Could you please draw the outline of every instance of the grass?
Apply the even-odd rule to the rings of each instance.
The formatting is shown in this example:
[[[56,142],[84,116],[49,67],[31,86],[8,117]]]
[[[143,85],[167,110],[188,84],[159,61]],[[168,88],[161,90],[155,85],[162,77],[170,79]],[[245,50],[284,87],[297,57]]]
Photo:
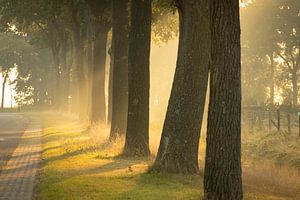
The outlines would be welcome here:
[[[114,145],[106,143],[108,131],[107,127],[98,125],[88,129],[86,124],[79,123],[78,119],[71,117],[48,112],[46,113],[32,113],[29,115],[37,115],[43,120],[44,126],[44,130],[42,139],[43,145],[43,159],[39,176],[39,182],[37,192],[37,198],[44,200],[56,199],[89,200],[93,199],[110,200],[122,200],[126,199],[139,200],[186,200],[201,199],[203,194],[202,179],[200,175],[192,176],[155,173],[147,173],[148,166],[153,162],[153,158],[148,160],[123,159],[116,157],[121,151],[123,142],[121,139]],[[245,185],[245,200],[277,200],[292,199],[281,195],[266,189],[266,193],[259,184],[260,191],[256,188],[257,180],[247,173]],[[153,152],[157,146],[153,141],[160,137],[154,137],[151,148]]]
[[[272,160],[276,165],[281,166],[287,165],[299,170],[300,172],[300,137],[297,135],[288,135],[287,133],[274,131],[270,133],[264,133],[260,132],[253,134],[244,134],[243,140],[244,156],[250,157],[257,160],[262,159]]]

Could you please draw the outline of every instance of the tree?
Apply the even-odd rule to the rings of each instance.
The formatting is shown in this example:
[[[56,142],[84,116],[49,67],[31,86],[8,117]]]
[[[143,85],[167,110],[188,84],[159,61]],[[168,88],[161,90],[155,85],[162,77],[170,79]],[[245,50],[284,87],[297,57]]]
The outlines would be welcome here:
[[[15,68],[16,64],[17,63],[21,63],[25,59],[27,58],[24,53],[25,52],[31,51],[31,49],[27,42],[24,41],[21,36],[15,34],[10,32],[6,32],[8,33],[0,33],[0,44],[3,48],[0,48],[0,71],[2,75],[3,82],[2,83],[2,97],[1,106],[2,110],[4,108],[5,92],[5,87],[9,78],[10,74],[12,68]]]
[[[151,17],[152,11],[151,0],[131,0],[131,27],[129,37],[128,70],[128,109],[127,126],[125,147],[124,151],[124,155],[131,156],[150,156],[149,143],[149,105],[150,71],[149,66],[150,54],[151,32]]]
[[[275,53],[278,49],[277,45],[276,18],[278,8],[275,1],[269,0],[257,0],[249,3],[246,7],[241,9],[242,28],[243,32],[242,37],[242,64],[243,66],[242,73],[246,75],[242,77],[243,83],[243,91],[245,91],[243,98],[244,103],[247,103],[262,100],[264,103],[265,98],[261,99],[263,96],[261,91],[269,87],[269,105],[274,106],[275,86],[275,70],[276,66],[275,57],[276,59]]]
[[[278,44],[279,49],[277,53],[278,57],[283,61],[284,65],[282,65],[282,72],[288,75],[283,77],[286,78],[290,81],[291,86],[292,100],[292,105],[297,108],[298,104],[299,83],[300,61],[300,26],[298,22],[300,18],[299,14],[300,10],[300,5],[299,1],[287,0],[276,1],[277,9],[277,22],[276,26],[277,30]]]
[[[93,80],[92,87],[92,106],[91,121],[96,122],[100,121],[105,122],[106,120],[106,114],[105,91],[105,69],[107,50],[107,41],[108,33],[111,27],[111,2],[107,1],[101,1],[89,0],[88,2],[93,15],[94,37],[94,45],[93,72],[92,76]]]
[[[194,0],[188,1],[178,0],[176,2],[179,13],[179,21],[180,25],[179,32],[179,46],[177,64],[172,89],[163,129],[162,136],[156,160],[153,167],[153,170],[165,171],[179,173],[198,173],[198,152],[201,126],[204,109],[207,87],[210,56],[210,36],[208,0]]]
[[[112,19],[112,56],[113,68],[113,72],[112,79],[113,77],[112,86],[112,114],[110,136],[110,140],[115,140],[119,136],[125,134],[126,130],[127,119],[128,91],[128,31],[129,19],[128,6],[129,0],[113,0]]]
[[[6,70],[2,70],[2,76],[3,80],[2,85],[2,98],[1,105],[1,109],[4,109],[5,93],[5,87],[9,74],[9,73],[8,69],[4,69]]]
[[[210,70],[210,92],[208,118],[206,146],[205,171],[204,174],[204,191],[206,200],[226,200],[230,199],[239,200],[243,199],[241,170],[241,55],[240,32],[239,0],[222,1],[216,0],[211,0],[210,4],[212,42],[211,53],[212,64]]]
[[[66,59],[69,35],[67,30],[70,24],[66,13],[66,2],[64,1],[31,0],[21,1],[3,0],[5,1],[1,1],[1,22],[2,26],[6,26],[12,24],[15,26],[16,32],[26,33],[30,38],[32,43],[40,45],[44,48],[46,47],[51,49],[53,60],[53,70],[56,76],[52,77],[56,80],[53,85],[53,95],[52,104],[58,109],[65,106],[68,101],[69,94],[68,92],[69,88],[64,87],[69,85],[69,68],[67,68]],[[8,30],[10,27],[6,27]]]

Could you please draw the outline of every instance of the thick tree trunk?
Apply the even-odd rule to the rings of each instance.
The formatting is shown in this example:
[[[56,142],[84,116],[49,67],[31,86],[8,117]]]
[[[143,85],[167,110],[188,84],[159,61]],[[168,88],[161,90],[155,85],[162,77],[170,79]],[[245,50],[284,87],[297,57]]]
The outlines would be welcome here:
[[[92,116],[91,118],[92,122],[105,122],[106,120],[106,114],[105,93],[105,70],[106,58],[107,48],[106,50],[107,42],[108,28],[104,27],[101,27],[100,30],[95,36],[94,51],[93,77],[92,92]]]
[[[210,97],[208,118],[206,146],[206,155],[204,181],[205,200],[239,200],[243,199],[241,170],[241,57],[240,34],[239,0],[222,1],[218,0],[211,0],[211,13],[212,51],[211,55],[212,59],[212,64],[210,74]]]
[[[112,16],[113,20],[113,37],[112,35],[113,53],[114,57],[113,62],[113,78],[112,117],[111,127],[110,134],[110,140],[112,141],[119,136],[125,134],[126,128],[127,120],[128,84],[128,26],[129,22],[128,5],[129,0],[113,0],[113,12]]]
[[[129,36],[128,68],[128,111],[127,126],[125,147],[124,151],[124,155],[129,156],[150,156],[149,143],[149,103],[150,73],[149,65],[150,55],[151,33],[151,19],[152,11],[151,0],[131,0],[131,30]]]
[[[2,98],[1,105],[1,109],[4,109],[5,93],[5,87],[7,80],[8,76],[8,72],[3,72],[6,74],[3,76],[2,91]]]
[[[180,28],[179,46],[176,70],[170,98],[158,153],[153,169],[158,170],[176,173],[198,173],[198,153],[201,127],[208,81],[208,75],[210,56],[210,40],[209,11],[208,0],[189,0],[191,1],[178,0]]]
[[[270,100],[271,106],[274,106],[274,92],[275,88],[274,79],[274,56],[273,51],[270,55],[270,63],[271,61],[270,67],[271,75],[270,79],[271,77],[270,86]]]

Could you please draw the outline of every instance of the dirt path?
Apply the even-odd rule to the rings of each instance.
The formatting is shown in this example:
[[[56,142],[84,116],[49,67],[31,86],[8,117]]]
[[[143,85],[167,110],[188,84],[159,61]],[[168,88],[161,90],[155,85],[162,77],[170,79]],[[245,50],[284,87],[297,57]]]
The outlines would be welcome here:
[[[19,144],[11,156],[9,160],[3,168],[0,174],[0,199],[13,200],[28,200],[32,199],[35,183],[36,176],[40,159],[41,151],[41,142],[40,138],[41,132],[41,123],[37,119],[33,119],[28,125],[27,129],[19,140]],[[7,131],[12,134],[13,131],[9,130],[8,126]],[[14,129],[12,126],[12,130]]]

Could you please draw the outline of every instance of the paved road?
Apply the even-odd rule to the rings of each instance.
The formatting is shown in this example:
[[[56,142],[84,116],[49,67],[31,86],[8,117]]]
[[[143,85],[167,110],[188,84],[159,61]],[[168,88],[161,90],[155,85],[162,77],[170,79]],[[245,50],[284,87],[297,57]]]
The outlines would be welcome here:
[[[0,171],[7,162],[18,145],[23,134],[28,124],[29,120],[21,115],[22,114],[10,113],[0,113]]]
[[[2,158],[2,168],[0,172],[0,200],[31,200],[34,196],[34,190],[36,183],[37,173],[41,157],[41,122],[39,119],[31,117],[31,119],[26,118],[19,114],[0,114],[0,136],[2,137],[0,145],[0,155]]]

